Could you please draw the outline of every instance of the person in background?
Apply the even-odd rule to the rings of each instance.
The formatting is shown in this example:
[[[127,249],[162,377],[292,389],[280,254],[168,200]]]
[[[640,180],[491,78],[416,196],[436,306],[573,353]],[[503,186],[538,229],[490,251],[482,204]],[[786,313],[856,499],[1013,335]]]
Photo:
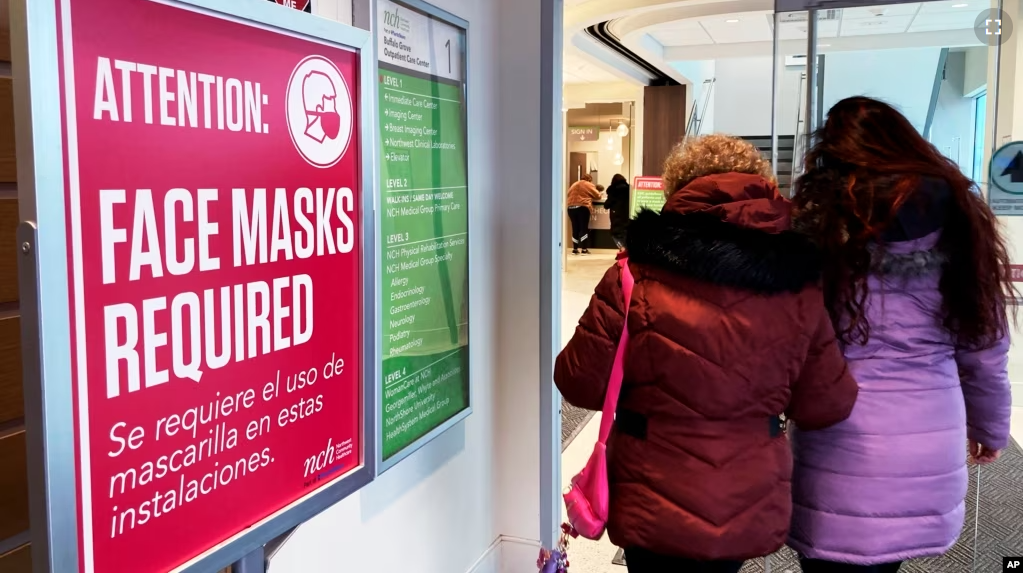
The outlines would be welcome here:
[[[567,196],[567,207],[572,229],[573,254],[579,254],[581,249],[582,254],[588,254],[589,236],[589,225],[593,201],[601,198],[601,193],[592,182],[592,175],[583,173],[580,180],[576,182],[569,188]]]
[[[625,248],[627,227],[630,219],[629,209],[630,205],[630,187],[625,177],[616,173],[606,191],[607,199],[604,206],[610,211],[610,230],[613,239],[620,251]]]
[[[783,414],[806,428],[825,428],[847,418],[858,390],[843,360],[819,289],[820,257],[808,239],[790,231],[790,205],[779,193],[767,163],[753,146],[739,139],[716,135],[688,139],[671,153],[663,167],[667,200],[660,214],[646,209],[629,226],[625,257],[635,281],[627,322],[631,339],[624,355],[624,376],[614,425],[607,448],[610,494],[608,530],[611,541],[624,549],[629,572],[738,572],[745,560],[778,551],[787,537],[791,512],[791,453],[784,429]],[[554,381],[566,400],[582,409],[601,410],[627,310],[617,264],[605,273],[575,333],[555,363]]]
[[[860,96],[838,102],[832,109],[805,161],[806,173],[796,183],[796,227],[814,239],[824,253],[824,297],[851,370],[860,387],[858,403],[847,421],[825,431],[804,428],[797,422],[792,434],[795,458],[793,493],[795,507],[789,543],[802,557],[803,572],[897,572],[903,560],[945,553],[955,543],[963,527],[968,479],[965,445],[978,465],[995,461],[1009,440],[1010,384],[1007,373],[1009,341],[1007,313],[1013,291],[1008,275],[1009,257],[994,216],[970,180],[919,133],[904,116],[887,104]]]

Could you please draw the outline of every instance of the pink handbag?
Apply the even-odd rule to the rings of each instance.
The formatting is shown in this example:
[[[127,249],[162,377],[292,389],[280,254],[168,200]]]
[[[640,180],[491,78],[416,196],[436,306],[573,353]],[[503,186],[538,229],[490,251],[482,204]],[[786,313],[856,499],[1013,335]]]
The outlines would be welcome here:
[[[586,466],[572,479],[570,487],[564,496],[569,522],[577,533],[587,539],[596,540],[600,539],[605,531],[609,509],[609,492],[606,453],[606,444],[613,422],[623,378],[623,360],[629,337],[627,325],[628,314],[634,282],[626,258],[618,261],[621,272],[621,278],[625,304],[625,319],[622,333],[617,349],[604,401],[598,439]]]

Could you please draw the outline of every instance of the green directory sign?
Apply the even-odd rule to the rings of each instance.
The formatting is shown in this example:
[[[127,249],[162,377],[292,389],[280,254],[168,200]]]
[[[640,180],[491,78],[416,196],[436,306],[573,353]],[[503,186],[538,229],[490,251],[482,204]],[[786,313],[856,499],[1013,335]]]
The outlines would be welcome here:
[[[385,469],[469,413],[470,401],[468,331],[469,327],[468,198],[466,127],[465,25],[453,25],[456,20],[420,2],[401,3],[378,0],[379,122],[381,146],[381,204],[380,208],[382,377],[379,396],[380,458]]]

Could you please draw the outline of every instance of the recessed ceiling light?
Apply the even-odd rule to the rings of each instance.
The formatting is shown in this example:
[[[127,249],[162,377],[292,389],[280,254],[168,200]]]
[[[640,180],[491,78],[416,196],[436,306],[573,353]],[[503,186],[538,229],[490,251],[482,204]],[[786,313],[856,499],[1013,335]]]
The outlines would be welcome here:
[[[954,8],[961,8],[968,7],[968,4],[964,3],[958,3],[960,4],[955,4],[950,7]]]
[[[828,44],[820,44],[817,46],[822,47],[829,47],[832,45]]]
[[[739,19],[729,19],[724,22],[728,23],[738,23],[739,21]]]

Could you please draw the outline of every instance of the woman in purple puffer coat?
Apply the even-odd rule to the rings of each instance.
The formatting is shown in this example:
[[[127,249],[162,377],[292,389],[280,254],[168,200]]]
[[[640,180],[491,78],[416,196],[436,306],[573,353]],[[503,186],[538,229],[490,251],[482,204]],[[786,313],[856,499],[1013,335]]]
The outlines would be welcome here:
[[[861,389],[849,420],[819,432],[792,431],[795,465],[793,481],[794,509],[789,544],[801,555],[804,572],[896,572],[903,560],[943,554],[955,543],[963,527],[968,478],[967,451],[981,465],[995,460],[1009,440],[1010,388],[1006,367],[1009,342],[1007,312],[1013,289],[1008,280],[1008,254],[993,215],[972,183],[895,109],[875,100],[859,97],[841,101],[832,108],[806,159],[806,172],[796,183],[796,227],[816,240],[825,255],[824,287],[826,302],[850,368]]]

